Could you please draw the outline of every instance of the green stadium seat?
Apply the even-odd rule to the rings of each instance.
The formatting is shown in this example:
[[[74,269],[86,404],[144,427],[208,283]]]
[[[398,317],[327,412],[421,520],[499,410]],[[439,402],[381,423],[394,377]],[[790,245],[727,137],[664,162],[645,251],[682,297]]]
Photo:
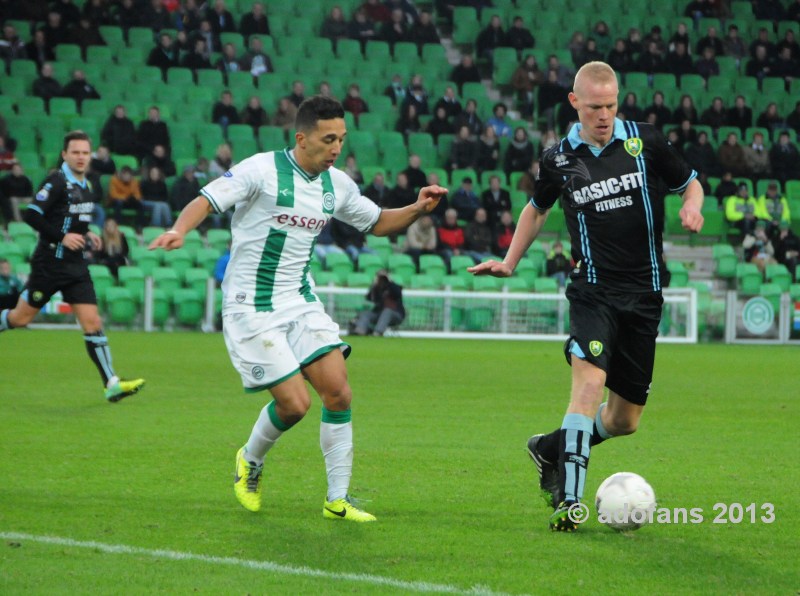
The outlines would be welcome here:
[[[132,265],[140,268],[145,276],[152,275],[153,271],[161,265],[162,259],[163,251],[151,251],[145,246],[130,246],[130,258]]]
[[[266,151],[279,150],[285,148],[287,144],[285,136],[285,132],[281,127],[267,126],[263,126],[258,129],[258,139],[262,151]]]
[[[196,268],[201,268],[209,275],[213,275],[217,261],[223,253],[216,248],[212,247],[198,249],[195,253],[195,260]]]
[[[344,284],[348,274],[354,272],[353,262],[347,254],[343,253],[331,253],[327,255],[325,260],[326,270],[334,274],[339,284]]]
[[[168,296],[172,296],[177,289],[181,287],[181,282],[182,272],[179,276],[178,270],[172,268],[170,263],[164,263],[168,266],[154,268],[151,274],[153,278],[154,287],[162,290],[166,292]],[[172,254],[176,251],[171,251],[165,254]]]
[[[138,313],[137,305],[138,300],[134,292],[128,287],[110,287],[106,289],[105,298],[106,310],[108,318],[111,323],[118,324],[130,325],[136,320]]]
[[[238,55],[245,51],[247,48],[243,35],[237,32],[222,32],[220,35],[220,41],[223,46],[228,43],[232,43],[236,48]],[[270,36],[263,36],[259,35],[258,37],[262,39]]]
[[[194,85],[194,77],[191,69],[182,67],[170,67],[167,71],[167,84],[172,85],[187,86]]]
[[[388,64],[392,62],[390,47],[387,42],[378,40],[371,40],[366,43],[365,52],[364,51],[366,61],[373,62],[383,65]]]
[[[173,300],[176,324],[187,326],[197,326],[202,322],[205,314],[205,301],[202,295],[192,289],[177,289],[173,295]]]
[[[377,271],[384,267],[384,259],[378,254],[363,253],[359,255],[358,262],[358,271],[368,275],[372,279]]]
[[[184,283],[186,287],[195,291],[203,297],[206,298],[208,279],[212,276],[205,268],[192,268],[185,271],[184,276]]]
[[[351,39],[338,40],[336,47],[336,54],[338,58],[343,60],[354,61],[358,63],[362,62],[363,58],[359,41]]]
[[[94,64],[106,67],[113,67],[113,54],[111,48],[107,46],[88,46],[86,53],[86,60],[87,64]]]
[[[738,263],[736,271],[737,284],[740,293],[745,294],[758,294],[760,286],[763,280],[762,275],[755,264],[749,263]]]
[[[67,126],[69,126],[72,119],[78,116],[78,112],[76,103],[74,99],[69,97],[55,97],[50,100],[49,108],[49,112],[52,117],[58,117]]]
[[[780,288],[782,292],[787,292],[792,282],[792,275],[784,264],[770,264],[766,266],[765,277],[768,282],[776,285]]]
[[[721,245],[730,248],[730,252],[719,252],[714,255],[714,261],[715,263],[714,272],[716,276],[726,279],[732,279],[736,277],[737,272],[738,258],[730,245]]]
[[[146,226],[142,231],[142,241],[145,246],[147,246],[160,235],[165,231],[165,228],[154,226]],[[117,164],[119,169],[119,164]]]
[[[670,286],[679,288],[686,287],[689,281],[689,274],[684,264],[679,261],[667,261],[666,265],[671,275]]]
[[[83,62],[82,52],[80,46],[76,44],[60,43],[55,48],[55,57],[58,62],[76,63]]]
[[[104,310],[107,291],[108,289],[116,285],[116,281],[108,267],[100,264],[90,264],[88,267],[93,284],[96,296],[98,300],[98,306]]]
[[[457,255],[450,258],[450,271],[452,275],[457,275],[463,278],[471,279],[474,276],[465,269],[473,266],[474,262],[471,257],[464,255]],[[470,281],[470,288],[472,285]]]
[[[443,259],[438,255],[420,255],[419,265],[420,273],[428,276],[434,279],[438,285],[447,273],[447,266]]]
[[[758,294],[768,300],[777,314],[780,310],[781,296],[783,292],[788,291],[788,287],[784,290],[779,284],[773,283],[762,283],[758,290]]]
[[[389,238],[385,236],[377,236],[370,234],[366,236],[366,243],[367,247],[373,250],[381,259],[383,265],[388,264],[388,258],[394,252]]]
[[[30,93],[31,82],[21,79],[10,77],[2,77],[0,80],[0,92],[5,95],[15,98],[20,98],[24,97]],[[18,103],[18,107],[22,105],[22,103]]]
[[[139,47],[146,48],[148,51],[154,47],[156,42],[156,38],[153,30],[147,27],[131,27],[128,31],[128,45],[131,47]]]
[[[209,229],[207,232],[207,242],[210,247],[214,248],[222,253],[226,251],[231,240],[231,234],[229,230],[223,229]]]
[[[154,288],[152,294],[152,320],[154,325],[163,326],[169,320],[171,307],[171,295],[165,290],[158,288]]]
[[[106,25],[100,25],[99,30],[101,36],[108,46],[113,47],[120,47],[125,45],[125,42],[122,29],[118,26]]]
[[[130,291],[133,298],[137,303],[142,300],[144,291],[144,280],[145,276],[143,271],[140,267],[129,265],[131,266],[122,266],[118,268],[117,274],[120,285]]]
[[[786,92],[784,79],[780,77],[766,77],[761,82],[761,91],[763,95],[769,97],[771,101],[778,101]]]
[[[142,47],[120,47],[116,49],[116,59],[118,64],[123,65],[134,66],[143,64],[146,60],[149,49]]]
[[[8,236],[17,246],[21,247],[25,254],[28,255],[32,253],[39,239],[39,237],[35,230],[25,223],[20,221],[11,221],[7,223],[8,228]]]
[[[472,290],[478,292],[495,292],[503,290],[502,289],[504,279],[491,276],[485,275],[483,276],[476,276],[473,281],[473,285]]]
[[[353,272],[346,275],[345,284],[347,287],[362,288],[369,288],[374,278],[366,273],[358,272]]]
[[[164,266],[173,269],[179,278],[183,276],[185,271],[193,267],[194,263],[194,256],[191,252],[184,249],[165,252],[163,258]]]
[[[475,42],[481,28],[481,24],[478,18],[477,12],[474,7],[456,6],[453,10],[453,34],[452,39],[454,43],[460,46],[472,46]]]
[[[396,276],[405,276],[410,277],[416,274],[416,267],[413,260],[409,255],[402,253],[389,255],[388,262],[388,267],[391,275]]]

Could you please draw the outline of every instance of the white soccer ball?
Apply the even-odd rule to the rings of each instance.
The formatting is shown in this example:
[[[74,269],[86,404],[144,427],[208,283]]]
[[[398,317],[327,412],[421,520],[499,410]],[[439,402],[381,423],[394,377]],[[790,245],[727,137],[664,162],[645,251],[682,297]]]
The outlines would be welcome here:
[[[636,530],[652,520],[656,509],[656,501],[654,490],[646,480],[637,474],[629,472],[620,472],[612,475],[602,482],[596,493],[595,504],[599,521],[615,530],[622,531],[629,531]]]

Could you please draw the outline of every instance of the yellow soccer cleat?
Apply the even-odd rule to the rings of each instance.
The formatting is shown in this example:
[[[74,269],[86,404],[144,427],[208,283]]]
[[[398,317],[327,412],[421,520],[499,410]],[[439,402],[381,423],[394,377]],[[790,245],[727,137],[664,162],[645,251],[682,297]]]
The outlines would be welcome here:
[[[255,462],[247,461],[244,456],[244,446],[236,453],[236,458],[234,482],[234,486],[236,497],[243,507],[251,511],[256,512],[260,510],[261,506],[261,485],[263,468],[263,464],[256,464]]]
[[[343,520],[363,523],[376,521],[376,517],[358,508],[351,503],[349,497],[335,500],[331,502],[325,501],[323,509],[323,517],[327,519],[336,520]]]
[[[119,401],[124,398],[132,395],[136,393],[144,387],[145,383],[145,379],[135,379],[131,380],[120,380],[115,384],[105,390],[105,396],[108,401],[114,403]]]

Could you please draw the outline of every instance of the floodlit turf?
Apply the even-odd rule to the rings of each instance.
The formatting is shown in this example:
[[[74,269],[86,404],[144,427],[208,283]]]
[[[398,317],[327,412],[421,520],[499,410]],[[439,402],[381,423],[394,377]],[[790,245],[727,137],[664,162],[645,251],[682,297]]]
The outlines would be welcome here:
[[[78,331],[18,331],[0,334],[0,594],[108,593],[399,594],[419,590],[541,593],[794,593],[800,585],[795,553],[800,527],[797,512],[798,465],[794,453],[799,396],[797,348],[706,346],[660,346],[652,395],[638,434],[605,443],[593,451],[586,494],[592,495],[602,479],[616,471],[637,471],[653,485],[661,508],[703,508],[704,523],[649,526],[631,534],[616,534],[592,519],[574,535],[556,535],[547,530],[547,511],[534,494],[534,469],[524,450],[528,435],[558,427],[567,401],[569,372],[557,343],[356,339],[349,367],[353,389],[356,457],[352,491],[379,522],[365,525],[323,521],[324,469],[318,445],[319,404],[316,400],[307,418],[283,437],[265,464],[265,505],[259,514],[248,513],[234,500],[232,478],[235,451],[245,440],[267,394],[244,395],[219,335],[110,333],[111,345],[119,374],[147,377],[143,392],[118,404],[107,404]],[[717,503],[774,504],[775,522],[712,524]],[[113,553],[103,544],[125,547]]]

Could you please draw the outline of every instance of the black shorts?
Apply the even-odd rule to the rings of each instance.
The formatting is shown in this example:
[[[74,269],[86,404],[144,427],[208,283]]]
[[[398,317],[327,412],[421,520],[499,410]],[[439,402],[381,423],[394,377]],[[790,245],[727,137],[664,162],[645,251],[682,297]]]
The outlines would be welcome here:
[[[72,304],[97,304],[97,299],[86,261],[71,261],[59,260],[47,255],[35,255],[32,261],[31,273],[22,295],[29,304],[38,309],[42,308],[56,292],[61,291],[65,303]]]
[[[657,335],[662,313],[663,298],[660,292],[640,293],[621,292],[601,288],[578,281],[567,287],[566,295],[570,303],[570,336],[565,345],[565,357],[571,363],[571,355],[575,355],[607,372],[606,387],[630,402],[639,405],[646,403],[652,379]]]

